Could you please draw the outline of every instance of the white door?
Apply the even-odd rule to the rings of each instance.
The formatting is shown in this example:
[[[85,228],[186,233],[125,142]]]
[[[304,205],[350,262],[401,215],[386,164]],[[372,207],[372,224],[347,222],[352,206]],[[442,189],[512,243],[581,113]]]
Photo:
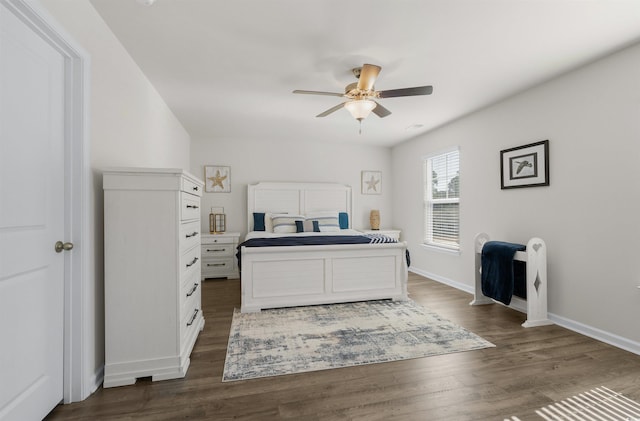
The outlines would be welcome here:
[[[65,254],[70,252],[55,253],[54,246],[57,240],[68,241],[63,236],[65,230],[64,207],[64,59],[55,49],[37,35],[0,3],[0,420],[40,420],[63,398],[63,329]]]

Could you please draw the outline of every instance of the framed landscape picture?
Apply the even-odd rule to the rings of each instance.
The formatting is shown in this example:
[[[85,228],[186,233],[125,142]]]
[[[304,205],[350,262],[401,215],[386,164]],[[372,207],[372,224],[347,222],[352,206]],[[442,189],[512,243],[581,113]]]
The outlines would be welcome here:
[[[524,187],[545,186],[549,186],[549,159],[548,140],[542,141],[500,151],[501,159],[501,189],[520,188]]]

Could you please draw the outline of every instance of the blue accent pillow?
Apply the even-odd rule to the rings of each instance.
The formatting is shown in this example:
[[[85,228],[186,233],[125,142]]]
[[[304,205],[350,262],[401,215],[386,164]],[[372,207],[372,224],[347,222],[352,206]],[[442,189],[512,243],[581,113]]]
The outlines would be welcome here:
[[[315,220],[312,221],[313,227],[313,232],[321,232],[320,229],[319,225],[319,221]]]
[[[253,215],[254,221],[254,226],[253,230],[256,231],[265,231],[265,213],[255,213],[254,211]]]
[[[295,222],[296,226],[296,231],[297,233],[304,232],[304,228],[303,223],[305,221],[300,220],[296,220]]]
[[[344,212],[339,212],[339,225],[340,229],[347,229],[349,228],[349,224],[348,213]]]

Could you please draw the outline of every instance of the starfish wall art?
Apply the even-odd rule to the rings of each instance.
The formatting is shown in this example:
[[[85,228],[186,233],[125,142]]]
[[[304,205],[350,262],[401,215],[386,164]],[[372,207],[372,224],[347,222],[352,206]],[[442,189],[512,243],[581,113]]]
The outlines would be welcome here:
[[[381,194],[382,192],[381,175],[381,171],[362,171],[362,194]]]
[[[230,168],[229,166],[205,166],[205,192],[231,192]]]

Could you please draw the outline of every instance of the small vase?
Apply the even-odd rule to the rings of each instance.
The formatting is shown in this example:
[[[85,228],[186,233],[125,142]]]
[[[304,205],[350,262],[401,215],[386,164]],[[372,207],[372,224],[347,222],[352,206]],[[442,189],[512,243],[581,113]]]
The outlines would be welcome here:
[[[380,228],[380,215],[379,210],[371,210],[370,215],[370,221],[371,229],[374,230],[379,230]]]

